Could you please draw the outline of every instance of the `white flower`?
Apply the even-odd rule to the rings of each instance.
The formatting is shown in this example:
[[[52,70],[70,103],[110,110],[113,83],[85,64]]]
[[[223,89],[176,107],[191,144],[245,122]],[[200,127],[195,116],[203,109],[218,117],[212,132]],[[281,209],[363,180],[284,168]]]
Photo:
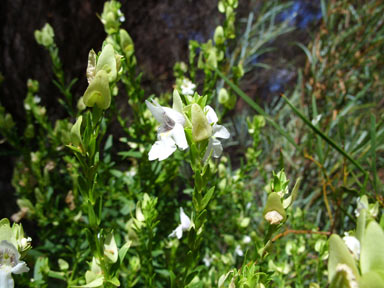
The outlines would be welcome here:
[[[26,237],[28,238],[23,238],[19,240],[18,239],[18,244],[20,251],[26,250],[31,244],[29,243],[32,241],[31,237]]]
[[[159,105],[156,101],[153,101],[154,105],[148,101],[145,101],[148,108],[151,112],[155,118],[160,124],[160,126],[158,129],[158,140],[154,144],[151,149],[149,153],[149,160],[151,161],[157,159],[160,161],[165,159],[169,157],[176,149],[176,144],[180,149],[184,150],[188,148],[188,145],[184,131],[185,119],[183,115],[175,110],[167,107],[163,107]]]
[[[361,200],[359,196],[357,199],[357,206],[355,210],[354,211],[356,217],[359,217],[361,210],[366,209],[368,209],[368,207],[364,201],[359,201]]]
[[[237,245],[235,249],[235,253],[239,256],[242,257],[244,254],[240,246],[241,245]]]
[[[349,250],[350,250],[356,259],[359,259],[360,255],[360,244],[359,240],[355,237],[353,236],[349,236],[348,232],[347,234],[346,232],[345,235],[343,238],[344,241]]]
[[[244,235],[243,242],[245,244],[246,244],[250,243],[252,239],[251,238],[250,236],[246,235],[245,237]]]
[[[228,139],[230,136],[229,132],[224,126],[220,125],[217,124],[218,118],[213,108],[208,105],[204,107],[204,112],[206,113],[207,119],[209,124],[213,124],[212,129],[212,135],[209,140],[208,146],[204,156],[204,161],[206,161],[212,153],[212,156],[216,158],[220,157],[221,154],[223,150],[221,143],[217,138]]]
[[[191,221],[189,217],[185,214],[182,207],[180,207],[180,220],[181,224],[168,236],[171,237],[175,237],[175,236],[179,239],[181,239],[183,234],[183,231],[188,231],[191,225]]]
[[[181,87],[180,87],[182,91],[181,91],[183,95],[192,95],[194,94],[194,90],[196,86],[196,85],[192,83],[189,79],[184,78],[182,83]]]
[[[19,261],[20,255],[15,246],[9,242],[5,240],[0,242],[0,288],[14,288],[14,282],[11,273],[18,274],[24,273],[29,271],[29,269],[24,261]]]
[[[207,253],[203,259],[204,265],[207,267],[211,266],[211,264],[213,261],[213,260]]]
[[[36,95],[35,97],[34,95],[33,101],[34,99],[34,103],[39,104],[41,102],[41,98],[40,97]]]

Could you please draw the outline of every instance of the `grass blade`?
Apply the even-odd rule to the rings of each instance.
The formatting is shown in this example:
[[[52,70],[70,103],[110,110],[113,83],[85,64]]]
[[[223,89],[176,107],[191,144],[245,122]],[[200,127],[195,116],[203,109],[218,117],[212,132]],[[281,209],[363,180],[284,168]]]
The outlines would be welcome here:
[[[318,135],[343,156],[346,158],[354,165],[365,175],[367,175],[367,173],[361,165],[356,161],[343,149],[331,139],[321,131],[321,130],[311,123],[311,121],[303,114],[290,102],[286,96],[282,95],[283,98],[286,102],[289,105],[296,115],[300,117],[304,122],[307,126],[308,126]]]
[[[236,85],[231,81],[221,72],[216,68],[212,67],[211,67],[236,93],[237,94],[252,108],[261,115],[265,117],[266,121],[268,121],[273,127],[277,129],[279,133],[287,139],[296,149],[301,150],[300,146],[295,143],[294,139],[275,122],[260,106],[247,95]]]

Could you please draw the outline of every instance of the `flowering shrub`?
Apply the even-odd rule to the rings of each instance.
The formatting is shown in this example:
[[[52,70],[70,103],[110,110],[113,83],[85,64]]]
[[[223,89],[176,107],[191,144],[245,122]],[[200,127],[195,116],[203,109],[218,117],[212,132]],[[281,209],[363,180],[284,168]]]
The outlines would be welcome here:
[[[290,4],[265,3],[257,19],[250,13],[243,34],[236,18],[237,0],[218,0],[218,9],[225,19],[205,44],[190,40],[188,64],[179,61],[174,68],[175,84],[172,92],[149,97],[145,94],[138,71],[133,40],[121,24],[124,20],[119,1],[106,1],[100,19],[107,35],[102,47],[90,47],[86,74],[88,86],[81,97],[76,98],[71,89],[76,80],[67,83],[55,40],[54,29],[48,24],[35,32],[36,41],[50,52],[56,85],[62,93],[56,99],[66,110],[67,117],[51,122],[38,94],[38,80],[28,80],[28,92],[24,102],[26,125],[24,131],[19,130],[11,115],[0,105],[0,134],[19,154],[12,181],[20,210],[13,215],[0,221],[0,287],[326,287],[384,287],[384,218],[382,214],[382,140],[384,136],[381,113],[382,71],[372,61],[381,59],[383,28],[375,23],[384,11],[384,4],[370,0],[360,9],[344,0],[322,3],[323,22],[319,34],[309,46],[299,45],[308,58],[307,67],[299,73],[297,86],[274,102],[261,107],[239,88],[241,80],[255,70],[255,59],[268,52],[278,36],[292,31],[292,19],[275,21],[290,10]],[[118,107],[123,91],[127,92],[129,109],[127,114]],[[117,138],[113,130],[117,125],[124,136]],[[361,38],[358,44],[350,40],[351,34]],[[342,39],[349,38],[348,46],[344,48]],[[18,222],[25,220],[26,233]],[[368,48],[369,58],[360,54]],[[340,82],[334,82],[334,75],[338,75]],[[348,50],[354,51],[354,62]]]

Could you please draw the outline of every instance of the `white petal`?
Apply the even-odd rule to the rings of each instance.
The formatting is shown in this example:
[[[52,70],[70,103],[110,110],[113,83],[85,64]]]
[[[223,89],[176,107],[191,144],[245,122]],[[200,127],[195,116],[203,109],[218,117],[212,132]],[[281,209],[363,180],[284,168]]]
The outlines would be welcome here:
[[[348,248],[354,255],[358,260],[360,256],[360,244],[359,240],[356,237],[352,236],[347,236],[349,235],[345,236],[344,235],[343,239],[345,243]]]
[[[172,137],[179,148],[183,150],[187,149],[189,147],[187,141],[184,130],[183,126],[180,124],[175,124],[175,125],[171,132]]]
[[[252,240],[250,236],[246,235],[245,237],[244,235],[243,242],[243,243],[247,244],[251,242]]]
[[[183,209],[184,208],[180,207],[180,218],[182,230],[185,231],[189,229],[191,224],[190,218],[185,214]]]
[[[219,138],[226,139],[230,138],[230,134],[229,132],[224,126],[220,125],[214,125],[213,128],[213,136]]]
[[[235,253],[239,256],[242,257],[244,254],[242,250],[238,244],[235,249]]]
[[[170,118],[176,123],[180,123],[183,127],[185,123],[185,119],[183,115],[177,111],[167,107],[162,107],[163,110],[169,118]]]
[[[203,158],[203,162],[206,162],[207,160],[210,156],[213,149],[213,139],[212,136],[209,140],[206,150],[206,151]]]
[[[218,118],[214,110],[211,106],[207,105],[206,107],[205,105],[204,111],[206,114],[207,119],[209,124],[216,123],[218,120]]]
[[[161,106],[155,101],[152,102],[156,105],[154,105],[148,101],[146,100],[145,102],[148,108],[157,121],[161,124],[164,122],[164,114],[165,112]]]
[[[22,274],[20,273],[28,272],[29,270],[29,268],[28,268],[26,263],[24,261],[20,261],[17,265],[12,268],[11,272],[15,274]]]
[[[153,145],[148,155],[150,161],[157,159],[161,161],[167,158],[176,150],[176,146],[174,140],[170,137],[161,137],[160,135],[160,140],[156,141]]]
[[[183,231],[181,224],[168,236],[171,237],[175,237],[175,236],[179,239],[183,238],[182,237]]]
[[[3,288],[12,288],[14,287],[14,283],[13,279],[11,275],[11,273],[8,273],[4,271],[0,270],[0,287]]]
[[[215,158],[219,158],[222,153],[223,149],[223,148],[220,141],[216,139],[213,139],[212,147],[213,151],[212,156]]]

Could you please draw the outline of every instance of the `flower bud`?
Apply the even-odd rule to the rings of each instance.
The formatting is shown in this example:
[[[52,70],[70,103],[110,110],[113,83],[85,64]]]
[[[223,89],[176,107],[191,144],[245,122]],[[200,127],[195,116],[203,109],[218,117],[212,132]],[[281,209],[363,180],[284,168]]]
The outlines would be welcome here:
[[[34,33],[35,38],[37,42],[37,43],[47,48],[47,47],[51,46],[54,42],[53,37],[54,37],[54,33],[53,28],[47,22],[41,30],[36,30]]]
[[[70,136],[72,144],[78,146],[82,144],[81,129],[82,120],[82,116],[79,116],[79,117],[76,122],[72,127],[71,129]]]
[[[116,78],[117,74],[117,63],[114,50],[111,44],[106,44],[103,48],[101,53],[97,61],[96,69],[96,73],[97,75],[99,71],[103,70],[107,73],[109,81],[109,82],[113,82]]]
[[[96,75],[94,80],[90,84],[84,94],[83,99],[84,104],[89,107],[93,107],[95,104],[101,109],[105,110],[109,108],[111,100],[111,95],[109,85],[108,74],[104,70],[100,70]]]
[[[269,193],[266,205],[263,213],[265,220],[269,222],[271,225],[280,223],[286,219],[286,213],[282,204],[279,195],[274,192],[270,194]]]
[[[218,99],[219,103],[224,105],[228,103],[229,101],[229,96],[227,90],[225,88],[221,88],[218,95]]]
[[[217,68],[217,58],[215,49],[210,49],[209,54],[207,60],[207,64],[215,68]]]
[[[206,116],[201,108],[198,104],[192,104],[191,110],[192,126],[192,133],[193,141],[198,142],[209,138],[212,134],[212,128],[210,124],[209,124]]]
[[[214,40],[216,44],[216,45],[220,45],[224,43],[225,39],[224,32],[224,30],[222,26],[217,26],[214,33]]]
[[[131,37],[130,36],[126,30],[122,29],[121,28],[119,32],[120,38],[120,45],[124,53],[125,53],[126,57],[130,57],[133,54],[134,50],[134,44]]]
[[[86,109],[86,105],[84,104],[83,97],[80,97],[77,103],[77,109],[80,111],[82,111]]]

